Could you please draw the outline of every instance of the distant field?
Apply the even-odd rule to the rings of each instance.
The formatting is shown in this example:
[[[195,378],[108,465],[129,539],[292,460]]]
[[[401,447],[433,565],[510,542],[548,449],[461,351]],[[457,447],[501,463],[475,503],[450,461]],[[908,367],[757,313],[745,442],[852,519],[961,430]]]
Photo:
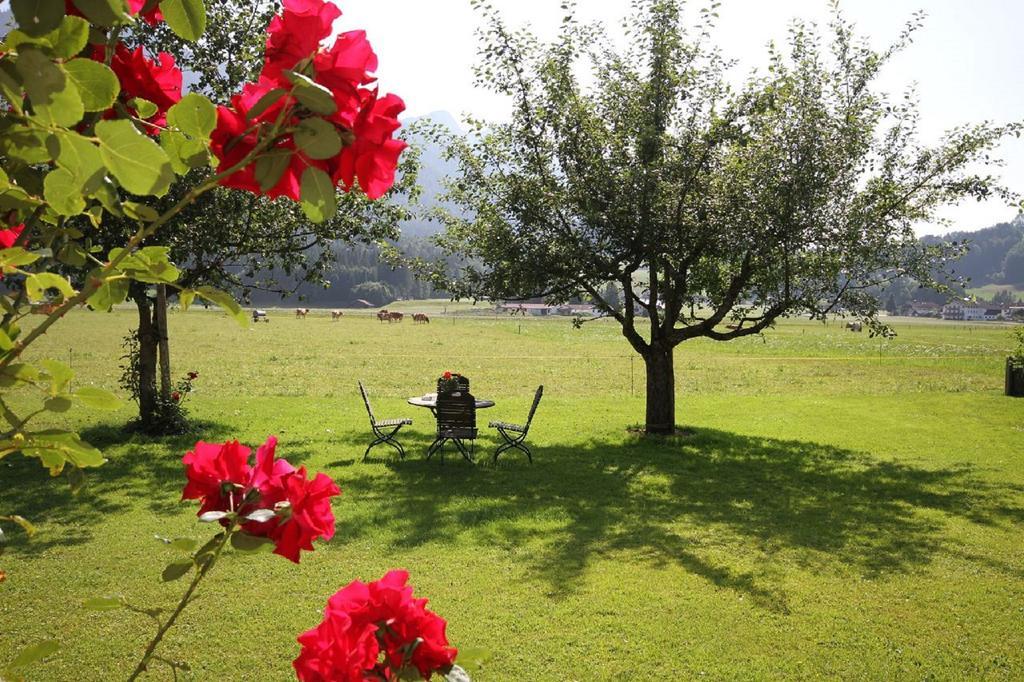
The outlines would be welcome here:
[[[18,533],[0,563],[9,578],[0,587],[0,662],[33,638],[56,636],[64,648],[32,676],[39,680],[123,680],[142,649],[145,618],[119,612],[89,613],[77,606],[86,597],[119,593],[142,605],[169,605],[181,586],[160,584],[159,573],[171,556],[152,535],[206,537],[190,504],[180,503],[181,455],[198,437],[260,443],[272,432],[280,437],[279,454],[335,477],[345,493],[336,505],[339,532],[296,567],[277,557],[227,557],[170,639],[165,655],[188,658],[197,680],[288,680],[297,634],[317,622],[325,597],[355,577],[374,579],[391,567],[409,568],[415,588],[447,619],[454,644],[494,652],[479,680],[706,679],[1024,679],[1024,401],[1002,397],[1004,359],[1011,345],[1008,325],[894,318],[900,336],[890,342],[802,320],[786,321],[764,336],[726,343],[692,341],[677,349],[678,418],[694,435],[666,440],[636,438],[626,428],[643,420],[643,366],[608,319],[575,330],[568,318],[507,318],[444,302],[409,302],[389,308],[432,315],[431,325],[381,324],[366,311],[332,322],[326,309],[295,320],[294,308],[270,309],[270,322],[243,329],[211,310],[170,315],[174,373],[201,372],[188,408],[206,425],[190,436],[150,442],[119,432],[131,412],[70,414],[110,458],[78,497],[20,456],[0,462],[0,511],[20,513],[39,522],[40,532],[30,543]],[[547,387],[530,439],[535,444],[535,465],[513,458],[495,467],[422,460],[433,428],[428,411],[406,405],[406,398],[427,392],[446,368],[471,376],[474,394],[498,402],[478,418],[522,421],[537,383]],[[107,314],[74,313],[38,349],[72,363],[81,381],[117,390],[119,342],[134,320],[129,309]],[[355,383],[366,381],[379,416],[415,418],[403,439],[411,457],[400,463],[378,448],[369,462],[361,462],[370,429]],[[486,455],[497,442],[489,432],[476,449]],[[157,668],[149,679],[171,679]]]
[[[971,288],[966,291],[969,295],[988,300],[990,300],[997,294],[1003,291],[1008,291],[1017,298],[1024,298],[1024,285],[1008,285],[990,284],[985,286]]]

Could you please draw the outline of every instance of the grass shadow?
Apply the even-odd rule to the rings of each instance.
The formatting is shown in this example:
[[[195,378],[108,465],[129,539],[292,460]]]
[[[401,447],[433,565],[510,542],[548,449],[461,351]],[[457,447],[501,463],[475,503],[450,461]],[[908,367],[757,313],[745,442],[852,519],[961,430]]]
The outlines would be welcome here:
[[[822,444],[752,437],[699,428],[686,436],[656,441],[633,437],[618,445],[594,441],[576,445],[535,448],[535,466],[512,458],[496,466],[442,465],[414,456],[381,460],[394,475],[352,468],[339,477],[354,502],[339,519],[338,538],[351,538],[375,532],[398,550],[429,543],[456,543],[466,538],[517,553],[533,576],[548,582],[553,597],[576,591],[591,561],[624,552],[655,564],[675,564],[721,588],[742,593],[764,608],[785,613],[787,599],[770,571],[771,557],[780,552],[807,571],[853,569],[868,577],[919,570],[941,552],[954,552],[944,531],[951,518],[986,525],[1024,524],[1023,488],[993,483],[970,465],[928,469]],[[426,449],[430,437],[412,434],[402,442],[412,454]],[[755,546],[757,556],[738,561],[721,559],[749,552]]]
[[[65,529],[52,535],[44,533],[29,540],[21,533],[9,534],[11,548],[27,555],[39,555],[54,546],[71,546],[87,542],[93,537],[89,527],[108,516],[140,505],[156,516],[170,516],[181,513],[179,493],[184,481],[181,458],[200,438],[209,442],[225,441],[233,435],[234,428],[217,422],[197,422],[187,433],[161,437],[149,436],[125,429],[123,424],[105,423],[88,427],[79,432],[82,439],[103,451],[108,460],[101,468],[85,470],[85,483],[76,491],[63,479],[52,479],[36,459],[18,456],[5,458],[1,463],[3,484],[0,488],[0,511],[21,515],[42,526],[54,524]],[[312,447],[288,447],[287,460],[298,466],[315,455]]]

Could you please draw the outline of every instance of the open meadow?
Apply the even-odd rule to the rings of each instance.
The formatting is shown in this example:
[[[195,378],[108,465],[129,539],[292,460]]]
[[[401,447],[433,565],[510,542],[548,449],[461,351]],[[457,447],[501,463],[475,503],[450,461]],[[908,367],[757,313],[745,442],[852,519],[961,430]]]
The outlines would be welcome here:
[[[430,303],[431,324],[382,324],[364,312],[333,321],[326,310],[296,320],[292,310],[270,310],[270,321],[241,328],[222,314],[200,310],[170,313],[174,377],[194,369],[200,376],[186,405],[199,426],[188,436],[150,440],[121,431],[135,405],[110,413],[75,409],[69,422],[110,459],[75,497],[34,461],[12,456],[0,462],[0,509],[31,518],[40,530],[32,541],[15,531],[0,564],[8,578],[0,587],[0,662],[40,637],[60,639],[61,651],[30,671],[37,680],[103,680],[127,678],[150,632],[145,617],[125,611],[93,612],[80,607],[85,598],[118,594],[143,607],[175,604],[183,584],[160,582],[160,572],[176,555],[153,536],[208,538],[211,528],[196,523],[196,504],[181,502],[182,454],[197,441],[236,438],[254,447],[276,433],[281,457],[332,476],[344,492],[334,503],[338,533],[295,566],[275,556],[225,556],[165,645],[164,656],[187,659],[197,680],[288,680],[298,634],[319,622],[325,599],[354,578],[376,579],[391,567],[407,568],[418,595],[447,620],[451,643],[492,653],[475,680],[736,679],[1024,679],[1024,400],[1003,397],[1003,363],[1011,344],[1007,326],[896,319],[899,338],[889,341],[801,320],[785,321],[764,336],[723,343],[697,339],[677,348],[677,411],[688,436],[644,439],[628,431],[643,420],[644,367],[609,320],[573,328],[568,318],[501,318],[445,303]],[[473,467],[449,450],[444,462],[423,460],[434,427],[430,413],[405,401],[429,391],[444,369],[470,376],[474,395],[497,402],[477,419],[523,422],[537,384],[546,386],[530,435],[534,465],[514,453],[490,466],[497,438],[486,428],[475,449],[488,463]],[[70,362],[77,381],[118,391],[120,342],[135,320],[126,307],[110,314],[75,312],[30,352]],[[366,383],[378,417],[415,419],[399,436],[410,455],[402,462],[384,445],[362,461],[371,433],[356,381]],[[156,667],[146,679],[171,679],[167,669]]]

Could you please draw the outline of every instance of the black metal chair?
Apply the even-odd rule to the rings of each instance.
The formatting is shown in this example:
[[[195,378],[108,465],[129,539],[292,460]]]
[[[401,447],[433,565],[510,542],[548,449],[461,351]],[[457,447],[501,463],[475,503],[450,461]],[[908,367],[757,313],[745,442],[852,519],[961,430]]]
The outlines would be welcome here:
[[[495,428],[505,441],[497,449],[492,460],[496,462],[499,455],[510,449],[518,449],[526,454],[530,463],[532,464],[532,455],[530,450],[524,443],[537,408],[543,394],[543,384],[537,390],[525,424],[521,425],[498,421],[491,421],[488,427]]]
[[[362,381],[358,382],[360,392],[369,416],[371,427],[376,438],[365,450],[363,460],[365,461],[371,449],[377,445],[385,443],[395,448],[403,460],[405,456],[405,451],[401,444],[394,438],[403,426],[412,424],[414,420],[405,418],[399,419],[377,420],[374,414]]]
[[[438,393],[435,410],[437,422],[437,436],[427,452],[427,459],[439,451],[442,463],[444,443],[451,441],[467,461],[474,463],[471,453],[466,447],[465,440],[473,441],[478,435],[476,424],[476,400],[467,390],[448,393]]]

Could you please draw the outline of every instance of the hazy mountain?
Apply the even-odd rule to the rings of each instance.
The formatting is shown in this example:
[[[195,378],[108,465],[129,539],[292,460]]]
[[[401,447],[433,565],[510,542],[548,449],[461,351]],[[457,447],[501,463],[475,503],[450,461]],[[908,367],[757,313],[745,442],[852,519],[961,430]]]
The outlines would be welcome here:
[[[402,121],[409,143],[421,151],[418,183],[423,189],[419,201],[423,208],[428,209],[438,205],[440,196],[444,191],[444,178],[457,174],[457,165],[445,159],[443,149],[437,144],[409,130],[415,130],[415,124],[429,123],[441,127],[445,130],[460,135],[465,133],[452,115],[445,111],[439,111],[418,117],[411,117]],[[428,236],[441,231],[441,225],[422,219],[407,222],[402,225],[403,235],[415,237]]]

